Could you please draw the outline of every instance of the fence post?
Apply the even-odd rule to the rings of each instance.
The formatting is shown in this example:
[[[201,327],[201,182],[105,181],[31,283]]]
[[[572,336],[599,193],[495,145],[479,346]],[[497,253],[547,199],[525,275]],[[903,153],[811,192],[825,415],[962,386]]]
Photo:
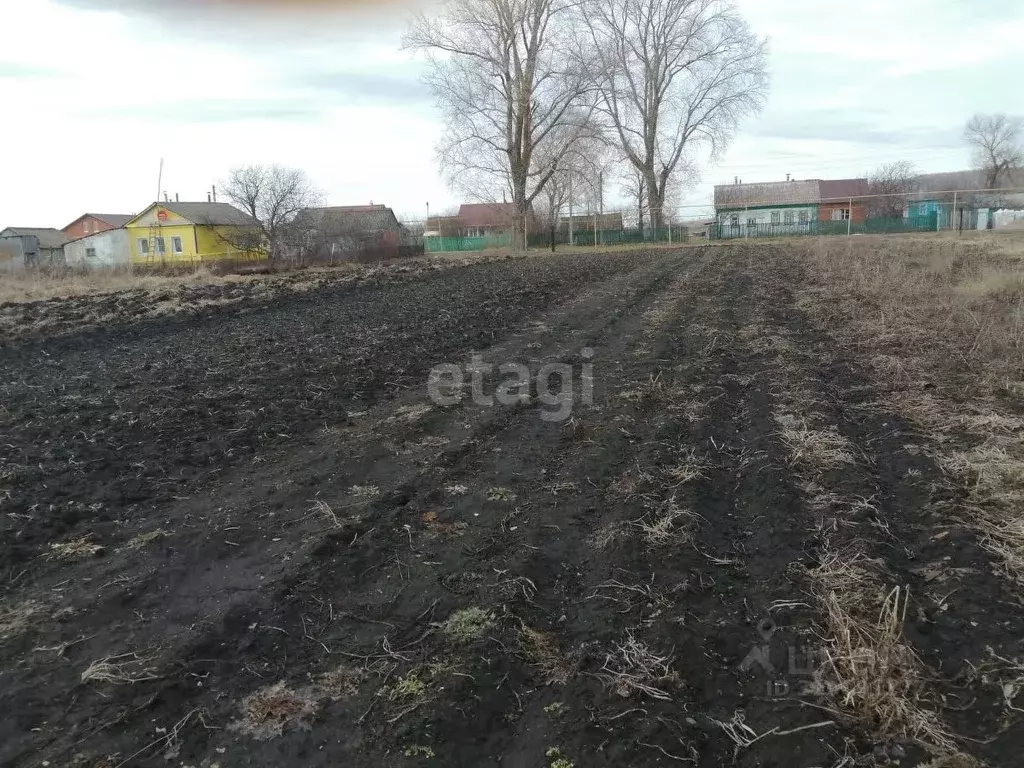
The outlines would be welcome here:
[[[847,234],[848,238],[851,235],[852,227],[853,211],[852,196],[849,201],[848,220],[848,230]]]
[[[745,204],[744,223],[745,238],[749,240],[749,206]]]
[[[669,221],[668,226],[668,243],[672,245],[672,228],[671,221]]]
[[[950,218],[950,229],[955,228],[955,220],[957,208],[958,191],[954,191],[954,195],[953,204],[952,214]]]
[[[594,246],[597,247],[598,245],[598,233],[597,229],[598,223],[597,214],[594,214]]]

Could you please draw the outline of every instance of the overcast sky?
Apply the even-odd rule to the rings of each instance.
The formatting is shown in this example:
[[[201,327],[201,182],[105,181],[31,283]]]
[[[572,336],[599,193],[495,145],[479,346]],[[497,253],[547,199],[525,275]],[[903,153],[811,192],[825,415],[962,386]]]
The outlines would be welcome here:
[[[304,168],[333,204],[388,203],[400,214],[423,217],[428,200],[434,212],[459,202],[440,177],[433,151],[441,130],[431,96],[420,83],[418,65],[398,47],[411,10],[408,2],[365,2],[356,10],[337,10],[337,3],[262,3],[259,11],[203,0],[8,0],[0,4],[0,110],[0,226],[63,226],[83,212],[134,213],[155,198],[160,157],[166,159],[162,189],[185,200],[206,200],[206,191],[237,164],[274,162]],[[740,177],[749,182],[797,178],[858,176],[885,161],[909,159],[925,172],[967,168],[969,156],[960,139],[963,124],[974,111],[1024,113],[1024,3],[982,3],[975,0],[868,0],[840,3],[817,0],[739,0],[755,31],[770,38],[773,88],[765,114],[746,123],[729,151],[714,165],[705,165],[685,202],[706,206],[712,185]],[[615,198],[619,184],[608,183],[607,197]]]

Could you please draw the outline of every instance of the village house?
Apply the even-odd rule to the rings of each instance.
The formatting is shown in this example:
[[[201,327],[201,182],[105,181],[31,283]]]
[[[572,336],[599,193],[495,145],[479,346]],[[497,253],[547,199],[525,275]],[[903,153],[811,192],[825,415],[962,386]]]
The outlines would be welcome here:
[[[159,202],[150,205],[126,224],[131,264],[153,265],[211,260],[262,259],[267,257],[258,224],[251,216],[226,203],[202,202]]]
[[[413,238],[389,206],[379,204],[353,206],[337,206],[303,209],[296,216],[290,227],[296,232],[292,240],[304,244],[306,256],[316,259],[333,259],[346,254],[360,254],[393,252],[398,255],[401,249],[411,246]]]
[[[131,254],[128,231],[123,227],[107,229],[69,241],[64,246],[64,259],[67,266],[78,267],[103,268],[126,267],[131,263]]]
[[[807,233],[823,222],[863,222],[866,218],[866,207],[863,197],[868,191],[868,180],[863,178],[832,180],[790,180],[774,182],[744,184],[738,181],[734,184],[716,186],[714,193],[716,216],[723,237],[739,237],[756,234],[781,235]]]
[[[81,216],[66,226],[62,230],[69,241],[73,241],[94,234],[110,230],[123,228],[134,216],[130,214],[100,214],[86,213]]]

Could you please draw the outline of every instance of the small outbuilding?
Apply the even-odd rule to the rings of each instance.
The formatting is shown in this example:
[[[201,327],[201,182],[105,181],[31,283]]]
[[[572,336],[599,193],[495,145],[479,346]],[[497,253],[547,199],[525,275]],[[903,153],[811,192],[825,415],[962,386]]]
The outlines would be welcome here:
[[[30,268],[57,266],[64,264],[64,246],[68,239],[61,230],[52,228],[32,228],[10,227],[0,231],[0,271],[12,271]]]

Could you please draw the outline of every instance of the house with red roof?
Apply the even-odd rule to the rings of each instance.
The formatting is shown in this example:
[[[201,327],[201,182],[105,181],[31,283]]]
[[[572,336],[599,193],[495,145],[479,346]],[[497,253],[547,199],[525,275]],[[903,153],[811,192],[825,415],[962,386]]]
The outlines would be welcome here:
[[[507,234],[512,231],[515,214],[515,205],[511,203],[467,203],[460,206],[458,217],[460,228],[460,234],[464,237],[484,237]],[[538,226],[534,220],[532,205],[527,215],[527,231],[536,231]]]
[[[716,185],[714,192],[716,216],[724,237],[742,236],[746,234],[799,234],[811,231],[815,222],[863,222],[866,218],[866,201],[862,197],[869,193],[868,179],[859,178],[830,180],[813,179],[743,184]]]

